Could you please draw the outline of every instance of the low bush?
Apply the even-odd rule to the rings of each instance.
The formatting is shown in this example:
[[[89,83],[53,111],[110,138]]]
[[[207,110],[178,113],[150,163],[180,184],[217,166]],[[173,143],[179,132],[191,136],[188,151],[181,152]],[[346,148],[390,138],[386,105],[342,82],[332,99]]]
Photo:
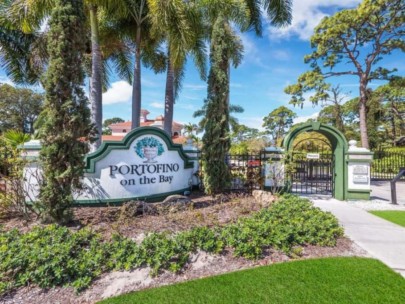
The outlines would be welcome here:
[[[343,230],[339,225],[335,217],[330,213],[323,212],[318,208],[313,207],[309,201],[295,196],[286,195],[270,207],[256,213],[253,217],[240,219],[237,223],[229,225],[223,229],[223,238],[227,246],[234,248],[236,255],[251,259],[259,258],[262,254],[264,248],[271,247],[281,250],[287,254],[291,254],[294,247],[298,245],[311,244],[325,246],[334,246],[338,237],[343,235]]]
[[[106,252],[104,244],[99,235],[95,234],[87,229],[83,229],[75,233],[64,227],[60,227],[53,225],[45,227],[36,227],[30,233],[22,234],[16,230],[0,233],[0,294],[12,288],[35,284],[42,288],[46,288],[54,286],[70,285],[80,290],[89,285],[92,280],[106,270],[104,263]]]
[[[93,279],[102,273],[113,270],[129,270],[144,266],[151,267],[153,276],[165,269],[175,272],[180,271],[188,261],[190,254],[199,250],[214,253],[220,253],[226,248],[233,249],[234,255],[252,259],[260,258],[266,248],[273,247],[293,256],[300,252],[298,245],[313,244],[324,246],[334,246],[338,237],[344,234],[333,215],[314,207],[308,200],[286,195],[271,206],[253,215],[223,227],[199,227],[175,234],[161,233],[150,233],[140,244],[117,234],[109,241],[105,241],[97,234],[88,229],[73,232],[67,228],[53,225],[45,227],[38,227],[27,233],[23,234],[16,230],[0,231],[0,295],[15,288],[33,284],[45,288],[56,286],[72,286],[79,291],[89,286]]]

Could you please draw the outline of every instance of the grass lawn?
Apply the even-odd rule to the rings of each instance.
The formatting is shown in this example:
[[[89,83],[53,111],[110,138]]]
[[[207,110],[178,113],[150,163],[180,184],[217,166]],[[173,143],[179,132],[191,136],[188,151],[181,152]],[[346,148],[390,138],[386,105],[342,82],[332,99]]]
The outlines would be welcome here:
[[[399,225],[405,227],[405,211],[370,211],[370,213],[385,219],[389,221]]]
[[[324,259],[305,260],[283,263],[236,272],[143,291],[128,294],[105,300],[99,303],[119,304],[130,303],[157,303],[162,304],[171,303],[175,304],[188,303],[216,303],[220,304],[233,303],[245,304],[250,303],[309,303],[313,304],[326,303],[391,303],[405,303],[405,279],[377,260],[360,258],[328,258]]]

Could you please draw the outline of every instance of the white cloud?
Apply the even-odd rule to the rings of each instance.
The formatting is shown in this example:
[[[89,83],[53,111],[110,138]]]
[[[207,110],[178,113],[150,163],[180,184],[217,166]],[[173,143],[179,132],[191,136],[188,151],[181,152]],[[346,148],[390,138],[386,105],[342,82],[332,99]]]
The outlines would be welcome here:
[[[293,0],[293,6],[292,11],[293,19],[291,25],[281,28],[270,27],[269,30],[271,38],[288,38],[292,36],[297,36],[303,40],[308,40],[313,33],[314,29],[324,17],[329,15],[323,11],[326,8],[336,7],[344,9],[356,7],[361,1],[361,0],[306,0],[305,1],[299,0]]]
[[[242,65],[247,63],[250,64],[254,64],[258,66],[263,68],[267,68],[266,64],[264,64],[262,58],[261,58],[259,50],[254,41],[251,37],[249,37],[247,33],[238,33],[241,38],[244,49],[243,56]]]
[[[264,129],[262,126],[263,122],[263,117],[249,117],[243,116],[245,117],[238,118],[239,123],[243,124],[251,128],[255,128],[260,130],[261,131],[265,130]]]
[[[317,112],[310,115],[304,116],[298,116],[298,117],[293,119],[294,124],[296,124],[300,123],[305,122],[309,119],[317,119],[317,118],[319,114],[319,112]]]
[[[196,106],[192,105],[194,104],[179,103],[174,106],[182,109],[195,111],[197,109]]]
[[[148,104],[153,108],[162,109],[164,108],[164,104],[160,102],[153,102]]]
[[[253,40],[245,33],[241,33],[240,36],[243,44],[244,52],[244,56],[248,56],[255,55],[258,53],[258,49],[255,44]]]
[[[275,50],[271,52],[271,56],[274,57],[275,57],[276,60],[283,61],[289,61],[291,59],[291,55],[288,51],[284,50]]]
[[[107,92],[103,94],[103,104],[108,104],[125,103],[130,102],[132,95],[132,86],[125,81],[118,81],[113,83],[112,82],[111,88],[107,90]]]
[[[204,84],[184,84],[183,87],[185,89],[193,90],[194,91],[204,90],[208,87]]]

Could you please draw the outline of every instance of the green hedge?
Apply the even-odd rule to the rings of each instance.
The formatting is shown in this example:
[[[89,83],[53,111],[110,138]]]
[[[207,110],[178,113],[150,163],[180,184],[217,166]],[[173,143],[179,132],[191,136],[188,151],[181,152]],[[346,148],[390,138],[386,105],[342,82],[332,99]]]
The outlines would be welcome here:
[[[249,217],[223,227],[210,228],[206,227],[199,227],[175,234],[161,233],[151,233],[139,245],[130,239],[116,235],[109,241],[104,241],[101,236],[86,228],[74,233],[67,228],[53,225],[45,227],[37,227],[28,233],[22,234],[16,230],[0,231],[0,295],[19,287],[33,284],[45,288],[56,286],[72,286],[79,291],[89,286],[94,278],[105,272],[116,270],[129,270],[144,266],[151,267],[153,276],[164,269],[176,272],[182,269],[189,259],[191,253],[201,250],[212,253],[220,253],[226,248],[233,250],[235,256],[240,256],[250,259],[260,258],[265,248],[272,247],[281,250],[290,255],[299,254],[299,246],[310,244],[325,246],[334,246],[338,237],[344,234],[335,217],[316,208],[308,200],[292,196],[285,196],[271,206]]]

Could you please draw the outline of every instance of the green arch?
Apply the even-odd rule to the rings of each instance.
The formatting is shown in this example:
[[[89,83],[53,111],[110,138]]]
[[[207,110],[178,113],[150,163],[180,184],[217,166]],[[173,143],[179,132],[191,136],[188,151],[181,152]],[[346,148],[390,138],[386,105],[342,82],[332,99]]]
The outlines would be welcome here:
[[[345,200],[347,197],[347,181],[346,177],[347,173],[347,165],[345,161],[345,155],[348,150],[348,144],[344,135],[337,129],[331,126],[323,124],[319,122],[310,122],[304,124],[289,132],[283,140],[282,145],[287,153],[293,149],[293,141],[298,135],[304,132],[310,132],[312,131],[317,132],[325,136],[331,144],[334,156],[334,178],[333,197],[340,200]]]

